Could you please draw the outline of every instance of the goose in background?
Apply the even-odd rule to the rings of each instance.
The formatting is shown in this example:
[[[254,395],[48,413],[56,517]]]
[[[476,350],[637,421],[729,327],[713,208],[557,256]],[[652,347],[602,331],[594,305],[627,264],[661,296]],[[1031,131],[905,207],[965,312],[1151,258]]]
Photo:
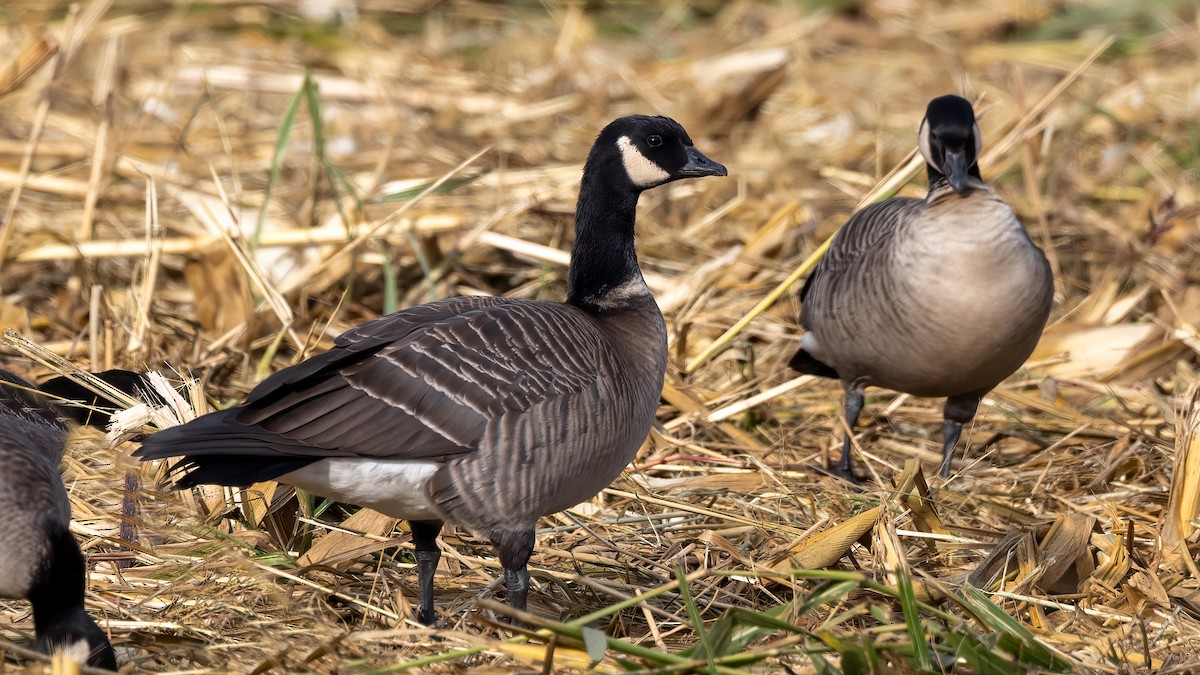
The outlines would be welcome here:
[[[665,323],[640,271],[634,244],[636,209],[640,192],[678,179],[727,175],[726,168],[700,154],[681,125],[666,117],[633,116],[616,119],[601,131],[587,158],[580,187],[565,303],[486,297],[458,297],[409,308],[350,329],[337,338],[333,349],[273,374],[252,390],[243,404],[152,434],[134,454],[144,460],[180,457],[178,487],[212,484],[239,486],[275,479],[329,498],[368,507],[410,522],[416,551],[421,623],[435,623],[432,580],[440,555],[436,540],[444,521],[460,524],[489,539],[498,553],[510,606],[525,610],[537,518],[591,498],[618,476],[646,437],[658,406],[667,357]]]
[[[37,389],[54,400],[55,408],[59,415],[79,425],[91,426],[102,430],[106,430],[111,420],[111,411],[124,407],[93,391],[64,375],[55,377],[38,385]],[[165,403],[141,374],[121,369],[110,369],[93,375],[126,394],[152,404]]]
[[[80,663],[115,670],[117,666],[114,652],[105,633],[84,610],[85,562],[79,546],[69,529],[71,514],[70,500],[57,470],[65,450],[68,431],[66,408],[38,392],[38,388],[8,371],[0,370],[0,513],[5,514],[0,520],[0,597],[30,600],[39,650],[49,653],[61,650]]]
[[[1051,310],[1053,287],[1052,271],[1043,252],[1033,243],[1009,206],[982,180],[977,164],[982,138],[969,101],[949,94],[930,101],[919,134],[919,149],[927,163],[929,187],[926,199],[892,198],[857,211],[836,234],[830,248],[803,286],[800,324],[807,330],[789,366],[802,373],[840,379],[844,385],[847,434],[836,473],[855,481],[851,460],[852,433],[864,403],[864,388],[875,385],[923,397],[946,397],[941,475],[947,477],[963,424],[972,420],[982,397],[1023,364],[1036,346]]]

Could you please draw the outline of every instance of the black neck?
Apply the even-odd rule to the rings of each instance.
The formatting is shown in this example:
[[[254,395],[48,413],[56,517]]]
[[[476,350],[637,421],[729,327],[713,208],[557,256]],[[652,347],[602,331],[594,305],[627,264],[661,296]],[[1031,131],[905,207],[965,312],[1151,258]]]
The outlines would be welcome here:
[[[630,186],[604,180],[598,161],[594,157],[589,159],[584,171],[576,213],[575,237],[570,264],[567,302],[584,308],[597,309],[596,304],[610,290],[641,275],[636,256],[634,228],[639,191]],[[623,173],[624,169],[618,165],[614,169]]]
[[[55,632],[57,626],[70,622],[75,616],[84,612],[85,563],[77,542],[67,529],[63,528],[50,536],[50,555],[29,593],[29,599],[33,609],[35,632],[41,638]]]

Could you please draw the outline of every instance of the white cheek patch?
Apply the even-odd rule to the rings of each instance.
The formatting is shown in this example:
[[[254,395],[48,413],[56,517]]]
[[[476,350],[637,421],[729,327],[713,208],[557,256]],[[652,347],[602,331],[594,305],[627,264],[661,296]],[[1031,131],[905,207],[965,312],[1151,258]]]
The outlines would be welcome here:
[[[628,136],[623,136],[616,141],[621,154],[624,167],[632,183],[639,187],[651,187],[662,183],[668,180],[670,176],[668,172],[646,157],[641,152],[633,143]]]
[[[922,121],[919,133],[919,150],[925,161],[941,173],[941,167],[931,159],[930,131],[927,119]]]

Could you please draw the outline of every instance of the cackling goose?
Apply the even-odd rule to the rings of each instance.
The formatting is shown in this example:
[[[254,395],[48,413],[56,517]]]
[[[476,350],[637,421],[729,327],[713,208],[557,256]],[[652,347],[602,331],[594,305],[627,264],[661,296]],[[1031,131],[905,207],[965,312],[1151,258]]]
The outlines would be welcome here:
[[[864,208],[849,219],[803,287],[801,323],[805,330],[800,349],[788,364],[799,372],[841,379],[845,388],[846,421],[851,432],[862,409],[864,387],[874,385],[925,397],[946,397],[941,476],[948,476],[953,453],[964,423],[973,419],[982,396],[1019,368],[1035,348],[1051,310],[1053,287],[1052,271],[1042,251],[1033,243],[1008,205],[982,180],[976,163],[982,139],[969,101],[950,94],[931,100],[919,133],[919,148],[927,163],[929,187],[926,199],[894,198]],[[837,472],[852,481],[851,437],[847,434]]]
[[[239,405],[151,435],[135,454],[145,460],[181,456],[179,488],[201,484],[242,485],[273,479],[411,521],[418,570],[421,622],[434,623],[432,578],[440,556],[436,540],[444,521],[456,522],[490,539],[498,553],[511,606],[525,609],[536,519],[591,498],[612,481],[629,462],[647,434],[659,400],[666,362],[665,323],[639,269],[634,243],[636,208],[640,192],[678,179],[727,174],[725,167],[702,156],[680,124],[666,117],[631,116],[615,120],[600,133],[585,163],[576,212],[576,229],[565,303],[486,297],[458,297],[409,308],[348,330],[335,340],[335,348],[269,376]]]

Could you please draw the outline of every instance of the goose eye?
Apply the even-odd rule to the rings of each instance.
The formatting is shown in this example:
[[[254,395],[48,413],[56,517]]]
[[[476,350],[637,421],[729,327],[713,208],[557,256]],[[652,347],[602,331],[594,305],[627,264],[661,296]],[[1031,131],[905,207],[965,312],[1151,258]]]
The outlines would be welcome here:
[[[661,146],[663,142],[662,136],[656,135],[650,135],[647,139],[647,145],[652,148]]]

